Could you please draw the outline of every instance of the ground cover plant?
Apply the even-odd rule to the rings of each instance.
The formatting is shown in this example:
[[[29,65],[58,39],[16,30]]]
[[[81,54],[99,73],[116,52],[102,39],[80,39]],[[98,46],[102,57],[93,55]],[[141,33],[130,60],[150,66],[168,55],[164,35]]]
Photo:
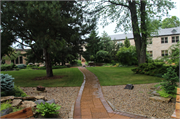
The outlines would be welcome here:
[[[132,68],[136,68],[134,67],[87,67],[88,70],[95,74],[98,78],[100,82],[101,86],[119,85],[134,84],[140,84],[155,83],[160,82],[164,79],[163,78],[151,76],[139,74],[136,74],[131,71]]]
[[[53,69],[54,77],[59,76],[61,77],[53,79],[53,77],[47,78],[46,75],[46,70],[38,70],[26,69],[22,69],[18,71],[2,71],[1,73],[12,75],[15,79],[14,81],[17,86],[24,87],[35,87],[39,85],[41,85],[47,87],[55,87],[72,86],[81,86],[81,85],[83,81],[83,74],[78,70],[80,69],[74,68],[65,68],[61,69]],[[38,76],[41,79],[41,77],[45,77],[46,80],[35,80]]]

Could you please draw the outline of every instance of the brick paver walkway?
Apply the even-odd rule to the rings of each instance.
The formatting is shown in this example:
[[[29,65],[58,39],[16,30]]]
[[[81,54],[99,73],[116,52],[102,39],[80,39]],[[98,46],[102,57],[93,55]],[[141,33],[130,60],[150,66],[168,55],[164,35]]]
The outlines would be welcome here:
[[[81,87],[75,104],[74,113],[74,118],[145,118],[145,117],[129,114],[122,112],[114,112],[105,100],[103,96],[99,82],[96,76],[85,68],[81,67],[79,69],[84,75],[84,81]]]

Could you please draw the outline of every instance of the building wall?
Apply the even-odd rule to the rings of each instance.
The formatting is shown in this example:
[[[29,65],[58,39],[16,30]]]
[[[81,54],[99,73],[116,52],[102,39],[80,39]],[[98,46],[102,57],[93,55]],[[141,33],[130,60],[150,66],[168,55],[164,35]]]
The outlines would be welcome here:
[[[164,36],[154,37],[152,39],[152,44],[148,44],[147,47],[147,51],[152,51],[152,58],[155,59],[159,57],[161,57],[161,51],[164,50],[168,50],[170,47],[171,46],[174,44],[175,44],[177,43],[172,43],[172,37],[175,36],[179,36],[179,41],[180,39],[180,35],[172,35],[168,36]],[[164,37],[168,37],[168,43],[161,43],[161,38]],[[129,39],[131,45],[135,46],[135,44],[134,39]],[[117,42],[120,42],[124,44],[125,39],[121,40],[117,40]],[[171,51],[168,51],[168,53],[169,55]]]
[[[18,63],[16,63],[16,59],[14,60],[14,64],[26,64],[26,60],[24,59],[27,57],[22,56],[22,59],[23,63],[20,63],[20,57],[18,57]],[[6,65],[7,64],[11,64],[11,60],[5,60]],[[21,54],[25,54],[26,52],[27,51],[20,50],[20,52]],[[18,52],[19,50],[15,51]]]

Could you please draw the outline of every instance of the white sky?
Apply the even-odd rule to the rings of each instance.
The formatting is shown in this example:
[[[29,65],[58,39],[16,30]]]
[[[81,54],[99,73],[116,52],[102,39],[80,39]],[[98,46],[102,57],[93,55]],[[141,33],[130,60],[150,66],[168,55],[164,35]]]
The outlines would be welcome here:
[[[118,32],[116,33],[114,32],[116,25],[115,23],[112,23],[107,26],[103,28],[101,25],[98,25],[98,30],[99,34],[97,35],[102,36],[103,31],[105,31],[109,34],[107,35],[121,34],[123,34],[123,32]],[[175,4],[176,8],[175,8],[170,11],[169,10],[169,15],[172,16],[177,16],[180,20],[180,0],[172,0],[172,2],[177,2]],[[168,17],[163,17],[163,19],[167,18]]]

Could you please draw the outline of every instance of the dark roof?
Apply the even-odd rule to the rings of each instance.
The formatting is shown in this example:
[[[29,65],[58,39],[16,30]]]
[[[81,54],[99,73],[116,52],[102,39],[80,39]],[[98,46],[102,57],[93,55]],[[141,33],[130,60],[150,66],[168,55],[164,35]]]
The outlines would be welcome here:
[[[162,29],[158,30],[158,35],[152,35],[155,36],[163,36],[176,34],[180,34],[180,27],[173,27],[175,28],[170,28]],[[133,38],[133,33],[129,33],[125,34],[121,34],[111,35],[110,34],[111,40],[117,39],[115,40],[123,40],[127,37],[129,39],[133,39],[134,37]]]

